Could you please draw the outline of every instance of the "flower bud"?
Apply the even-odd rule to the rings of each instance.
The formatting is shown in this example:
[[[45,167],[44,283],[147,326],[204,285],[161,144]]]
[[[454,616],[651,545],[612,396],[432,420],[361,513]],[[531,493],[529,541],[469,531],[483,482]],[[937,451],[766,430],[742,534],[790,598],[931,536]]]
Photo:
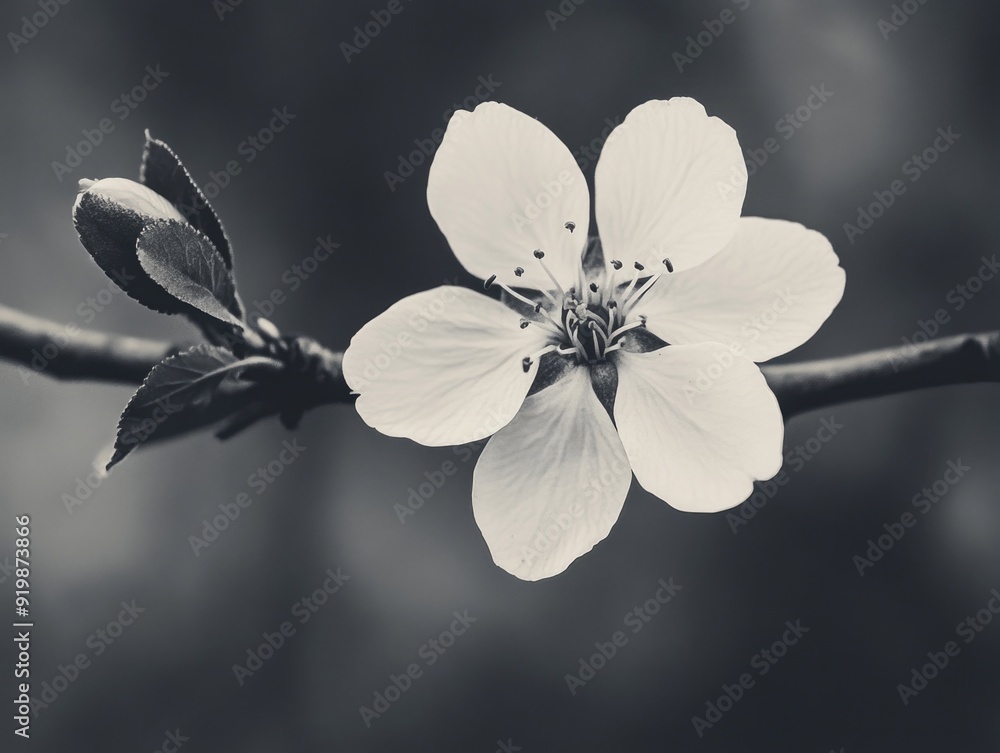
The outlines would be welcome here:
[[[74,206],[74,216],[75,216],[85,196],[90,195],[111,201],[123,208],[153,220],[161,219],[187,222],[180,212],[166,199],[142,184],[123,178],[107,178],[96,181],[80,180],[80,192]]]
[[[188,224],[184,217],[172,203],[146,186],[124,178],[108,178],[96,181],[80,181],[81,190],[73,207],[73,221],[84,247],[107,275],[130,296],[151,309],[166,313],[177,313],[185,308],[153,281],[141,266],[137,257],[137,244],[143,232],[156,222],[171,221]]]

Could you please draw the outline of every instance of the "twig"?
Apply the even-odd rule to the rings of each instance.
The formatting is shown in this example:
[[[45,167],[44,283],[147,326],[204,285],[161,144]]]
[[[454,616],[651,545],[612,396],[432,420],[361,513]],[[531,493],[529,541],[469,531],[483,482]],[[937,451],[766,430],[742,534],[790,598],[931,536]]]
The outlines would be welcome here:
[[[912,346],[899,346],[840,357],[790,364],[762,366],[762,371],[779,400],[786,419],[798,414],[842,403],[937,386],[1000,381],[1000,331],[940,338]],[[40,373],[63,379],[91,380],[139,384],[154,365],[178,348],[166,342],[74,329],[0,305],[0,357],[20,364],[24,374]],[[340,371],[341,354],[328,352],[329,369],[335,384],[328,385],[321,402],[349,402],[351,398]]]
[[[1000,381],[1000,331],[975,334],[963,334],[929,341],[911,346],[906,345],[865,352],[853,355],[784,365],[765,366],[762,370],[781,404],[786,419],[796,414],[841,403],[938,386]]]
[[[60,324],[24,313],[0,304],[0,357],[21,364],[21,375],[26,379],[35,374],[42,373],[54,378],[135,383],[140,383],[154,365],[175,350],[170,344],[151,340],[79,329],[75,324]]]

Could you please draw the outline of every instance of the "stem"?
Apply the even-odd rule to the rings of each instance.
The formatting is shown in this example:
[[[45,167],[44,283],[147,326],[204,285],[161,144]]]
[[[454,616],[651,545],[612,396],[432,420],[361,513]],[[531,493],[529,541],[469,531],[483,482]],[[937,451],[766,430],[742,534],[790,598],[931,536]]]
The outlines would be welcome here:
[[[985,382],[1000,382],[1000,331],[975,334],[963,334],[934,340],[912,346],[906,345],[875,350],[853,355],[794,364],[766,366],[761,369],[778,398],[786,419],[796,414],[845,402],[901,393],[930,387]]]
[[[0,305],[0,357],[22,365],[20,370],[25,382],[31,376],[42,373],[55,378],[94,380],[140,384],[154,364],[176,350],[171,344],[140,338],[83,330],[72,324],[59,324]]]
[[[1000,381],[1000,331],[986,333],[957,335],[910,346],[904,345],[844,356],[800,363],[762,366],[762,371],[779,401],[785,418],[841,403],[938,386]],[[27,375],[42,373],[58,378],[135,384],[140,383],[152,367],[177,348],[170,343],[71,328],[0,305],[0,357],[21,364]],[[332,377],[319,401],[328,403],[352,401],[341,371],[342,354],[325,351],[323,367]]]

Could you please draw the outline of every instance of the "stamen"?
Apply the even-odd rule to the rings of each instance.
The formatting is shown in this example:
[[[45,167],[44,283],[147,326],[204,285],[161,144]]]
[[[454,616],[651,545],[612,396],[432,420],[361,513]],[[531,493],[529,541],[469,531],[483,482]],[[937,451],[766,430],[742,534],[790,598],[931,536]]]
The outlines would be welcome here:
[[[629,324],[625,324],[612,332],[609,337],[609,340],[614,341],[626,332],[636,328],[645,327],[646,325],[646,321],[645,317],[640,317],[638,321],[633,322]]]
[[[562,287],[551,272],[548,267],[544,262],[543,259],[545,255],[543,251],[537,248],[533,253],[534,257],[538,260],[543,269],[549,277],[558,292],[559,292],[560,296],[565,296],[565,292]]]
[[[631,281],[623,293],[621,297],[623,308],[627,303],[629,295],[635,287],[640,275],[640,273],[644,268],[639,262],[635,262],[635,272]],[[623,310],[623,316],[624,314],[624,308]]]
[[[550,325],[555,329],[555,333],[559,336],[563,335],[562,327],[543,306],[541,303],[536,303],[534,307],[535,312],[543,315],[548,322],[537,322],[540,324]]]
[[[546,347],[534,354],[527,356],[522,359],[522,367],[525,373],[529,371],[532,364],[535,360],[539,360],[543,356],[548,353],[557,350],[558,346],[553,344]]]
[[[570,339],[575,346],[577,351],[579,360],[584,360],[588,358],[586,351],[580,340],[578,335],[579,331],[579,327],[569,326],[569,331]]]
[[[500,288],[516,299],[524,303],[530,307],[534,307],[537,303],[516,292],[504,283],[496,283]],[[492,282],[495,278],[495,274],[488,282]]]
[[[603,351],[598,341],[597,330],[596,326],[591,328],[592,337],[594,345],[594,353],[599,360],[603,355]]]
[[[623,302],[623,315],[626,315],[651,287],[652,287],[663,273],[656,273],[630,298]],[[663,262],[669,273],[673,269],[672,265],[668,259],[664,259]]]

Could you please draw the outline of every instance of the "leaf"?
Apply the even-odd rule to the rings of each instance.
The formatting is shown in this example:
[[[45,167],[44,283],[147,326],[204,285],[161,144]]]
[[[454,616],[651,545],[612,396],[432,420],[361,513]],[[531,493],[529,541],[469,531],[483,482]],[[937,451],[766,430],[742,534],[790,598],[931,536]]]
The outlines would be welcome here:
[[[146,307],[162,313],[173,314],[185,311],[187,307],[150,278],[141,266],[136,255],[136,242],[148,220],[115,202],[91,193],[83,193],[73,211],[73,220],[82,243],[92,257],[110,279],[131,297]]]
[[[223,322],[242,329],[243,308],[237,296],[233,278],[222,257],[205,235],[189,225],[171,220],[161,220],[150,223],[138,238],[137,255],[143,270],[168,293],[197,310]]]
[[[191,224],[208,238],[220,253],[227,269],[233,269],[233,260],[230,242],[216,213],[174,151],[165,142],[152,138],[147,129],[145,146],[140,171],[140,182],[170,201]]]
[[[109,470],[123,459],[134,449],[154,436],[158,439],[179,434],[219,420],[243,407],[245,402],[232,399],[234,392],[252,393],[257,385],[242,377],[262,373],[280,371],[283,367],[280,361],[261,356],[240,359],[225,349],[202,344],[163,360],[151,370],[124,410],[119,421],[113,455],[105,468]],[[226,413],[219,415],[212,405],[220,396],[226,404]]]

